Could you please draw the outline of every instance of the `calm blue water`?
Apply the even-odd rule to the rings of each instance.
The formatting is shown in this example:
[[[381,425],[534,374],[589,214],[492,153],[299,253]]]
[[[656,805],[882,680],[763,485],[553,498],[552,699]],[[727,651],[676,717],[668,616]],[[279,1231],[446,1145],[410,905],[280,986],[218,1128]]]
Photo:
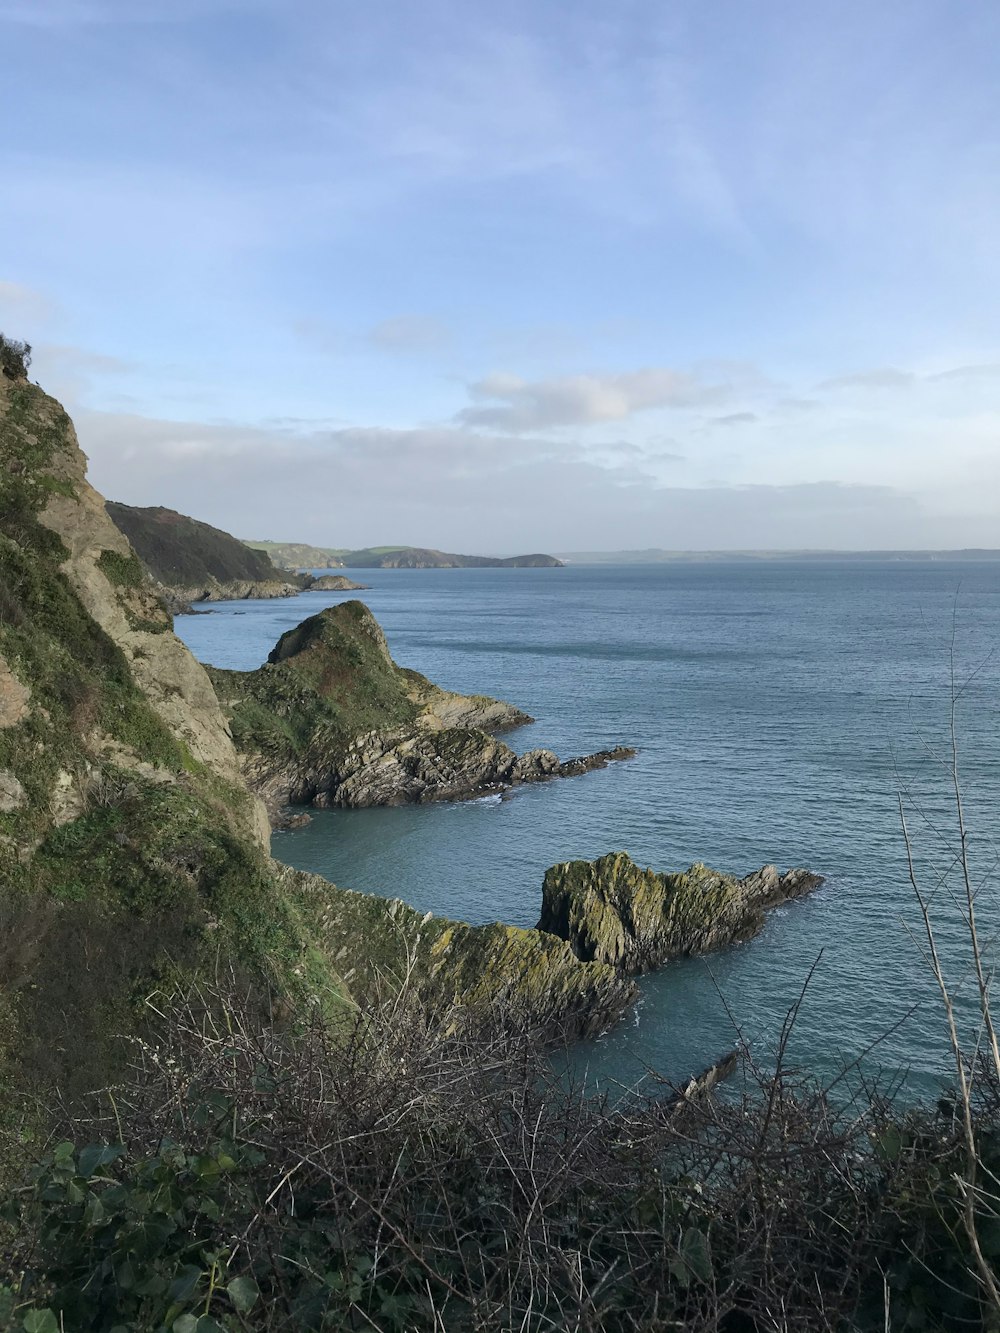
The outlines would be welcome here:
[[[671,965],[642,983],[642,1002],[625,1024],[579,1053],[596,1075],[632,1082],[648,1064],[675,1078],[699,1068],[733,1044],[733,1019],[767,1056],[811,966],[819,960],[791,1045],[795,1060],[823,1075],[854,1059],[896,1023],[869,1060],[908,1074],[912,1088],[923,1092],[945,1068],[943,1022],[921,951],[906,929],[918,927],[896,804],[901,787],[919,806],[910,815],[920,874],[933,899],[943,952],[958,984],[970,989],[960,918],[952,893],[957,838],[947,770],[951,657],[954,644],[963,781],[984,932],[991,935],[998,920],[992,875],[1000,826],[1000,615],[1000,564],[832,562],[568,568],[561,570],[365,571],[366,600],[384,626],[395,659],[449,688],[506,697],[539,720],[507,738],[520,750],[548,744],[564,758],[621,742],[640,747],[637,760],[582,777],[523,789],[508,799],[388,810],[315,812],[310,828],[273,837],[276,856],[356,889],[403,897],[417,907],[474,922],[536,923],[543,872],[553,862],[621,849],[656,869],[681,869],[695,859],[741,874],[766,862],[811,866],[828,877],[818,894],[774,913],[762,937],[736,950]],[[259,665],[281,632],[344,595],[306,594],[295,600],[225,604],[209,615],[178,619],[177,630],[201,661],[245,670]]]

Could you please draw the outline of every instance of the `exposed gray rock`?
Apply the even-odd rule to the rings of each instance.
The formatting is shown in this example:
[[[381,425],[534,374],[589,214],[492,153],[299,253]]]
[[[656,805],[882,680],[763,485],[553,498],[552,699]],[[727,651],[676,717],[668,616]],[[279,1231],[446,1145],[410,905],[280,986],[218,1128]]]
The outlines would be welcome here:
[[[27,802],[27,797],[24,787],[13,773],[8,770],[0,770],[0,813],[9,813],[23,806]]]
[[[649,971],[670,958],[701,953],[751,938],[763,928],[766,909],[805,894],[822,883],[822,877],[804,869],[794,869],[781,876],[772,864],[741,879],[715,871],[697,862],[683,873],[659,874],[636,866],[626,853],[619,851],[590,862],[574,861],[551,867],[544,876],[542,913],[537,927],[567,940],[579,958],[607,962],[632,975]]]

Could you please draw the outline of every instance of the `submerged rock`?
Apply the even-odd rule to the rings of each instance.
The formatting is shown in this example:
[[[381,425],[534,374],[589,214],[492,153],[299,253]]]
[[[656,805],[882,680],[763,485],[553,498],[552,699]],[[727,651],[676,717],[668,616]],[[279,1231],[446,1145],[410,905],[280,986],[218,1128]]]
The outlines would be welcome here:
[[[670,958],[702,953],[754,937],[764,925],[766,909],[803,895],[822,883],[822,877],[802,868],[780,874],[772,864],[741,879],[695,864],[683,873],[661,874],[636,866],[625,852],[617,852],[595,860],[566,862],[549,868],[544,879],[542,913],[537,927],[567,941],[580,960],[606,962],[631,975],[647,972]]]

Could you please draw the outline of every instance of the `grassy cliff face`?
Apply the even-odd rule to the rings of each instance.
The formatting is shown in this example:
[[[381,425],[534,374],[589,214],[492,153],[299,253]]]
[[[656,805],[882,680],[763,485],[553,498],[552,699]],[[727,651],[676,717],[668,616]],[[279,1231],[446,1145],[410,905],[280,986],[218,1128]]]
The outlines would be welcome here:
[[[128,1027],[138,1001],[168,977],[226,960],[281,987],[297,984],[305,934],[293,903],[276,892],[260,807],[243,784],[226,724],[206,676],[171,632],[171,622],[128,543],[104,515],[102,501],[89,487],[71,423],[61,408],[34,385],[0,380],[0,911],[3,921],[0,967],[0,1046],[29,1080],[75,1085],[95,1078],[112,1057],[111,1033]],[[322,981],[337,987],[332,968]]]
[[[407,677],[393,664],[377,623],[363,604],[352,601],[324,610],[283,635],[266,665],[251,673],[209,668],[218,694],[229,710],[234,741],[245,755],[249,773],[258,775],[265,789],[269,775],[302,774],[305,788],[310,785],[309,774],[328,772],[357,736],[380,729],[387,732],[414,726],[419,709],[407,695]],[[292,778],[283,784],[280,800],[296,794]]]
[[[109,501],[107,511],[115,525],[126,535],[135,551],[154,579],[171,589],[196,590],[226,583],[274,584],[291,583],[289,573],[275,566],[265,552],[252,549],[222,530],[163,507],[137,507]]]

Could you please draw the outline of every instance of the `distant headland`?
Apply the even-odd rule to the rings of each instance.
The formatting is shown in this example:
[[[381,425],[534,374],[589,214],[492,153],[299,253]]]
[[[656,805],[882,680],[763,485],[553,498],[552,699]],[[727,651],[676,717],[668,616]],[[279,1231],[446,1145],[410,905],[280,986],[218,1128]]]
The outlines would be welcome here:
[[[434,549],[409,546],[379,546],[354,550],[313,547],[305,544],[247,540],[243,543],[250,549],[266,553],[276,565],[294,569],[338,568],[426,569],[431,568],[559,568],[564,562],[551,555],[540,553],[503,557],[455,554]]]

